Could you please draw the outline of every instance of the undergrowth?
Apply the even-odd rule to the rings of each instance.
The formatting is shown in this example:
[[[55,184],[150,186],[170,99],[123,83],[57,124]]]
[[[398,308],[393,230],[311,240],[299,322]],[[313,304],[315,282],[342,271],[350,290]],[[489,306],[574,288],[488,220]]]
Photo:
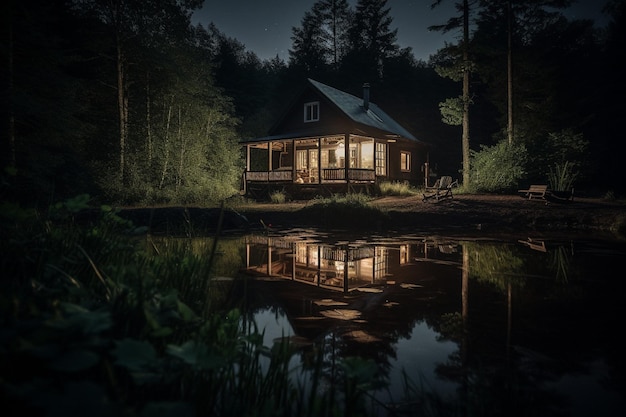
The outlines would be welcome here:
[[[301,209],[302,212],[311,218],[317,219],[317,224],[321,227],[332,227],[341,228],[348,227],[352,228],[371,227],[372,224],[381,226],[388,219],[388,215],[385,211],[370,204],[373,198],[361,193],[349,193],[347,194],[335,194],[330,197],[317,197],[311,200],[307,206]]]

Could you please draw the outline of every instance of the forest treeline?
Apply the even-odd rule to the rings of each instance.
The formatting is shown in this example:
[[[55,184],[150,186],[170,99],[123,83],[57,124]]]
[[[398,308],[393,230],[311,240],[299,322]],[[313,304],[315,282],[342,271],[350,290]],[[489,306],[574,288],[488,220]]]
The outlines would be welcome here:
[[[626,176],[621,168],[625,145],[621,122],[626,114],[624,80],[625,1],[607,0],[608,26],[597,29],[591,20],[568,20],[562,12],[570,0],[458,0],[458,13],[432,30],[463,32],[464,17],[469,23],[467,42],[447,44],[427,61],[416,59],[411,49],[399,47],[388,0],[358,0],[353,8],[346,0],[316,0],[292,31],[292,45],[287,62],[276,57],[265,61],[210,22],[191,23],[193,12],[201,7],[203,0],[28,0],[3,2],[2,71],[2,198],[42,205],[86,192],[105,201],[127,204],[199,204],[219,201],[238,192],[244,164],[239,139],[264,136],[309,77],[359,96],[364,82],[371,84],[371,99],[431,147],[430,162],[440,174],[458,176],[462,169],[461,102],[469,105],[469,140],[472,156],[472,181],[480,191],[505,191],[524,181],[542,180],[575,169],[576,187],[591,193],[623,193]],[[461,74],[469,74],[469,94],[462,97]]]

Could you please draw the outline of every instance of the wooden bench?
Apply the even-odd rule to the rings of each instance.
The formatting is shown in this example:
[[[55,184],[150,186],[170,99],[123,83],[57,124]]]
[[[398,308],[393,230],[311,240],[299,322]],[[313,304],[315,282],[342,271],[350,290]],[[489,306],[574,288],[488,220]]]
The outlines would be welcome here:
[[[526,196],[529,200],[536,199],[542,199],[547,201],[546,197],[548,193],[548,185],[532,185],[527,189],[518,190],[519,193],[523,193],[525,198]]]

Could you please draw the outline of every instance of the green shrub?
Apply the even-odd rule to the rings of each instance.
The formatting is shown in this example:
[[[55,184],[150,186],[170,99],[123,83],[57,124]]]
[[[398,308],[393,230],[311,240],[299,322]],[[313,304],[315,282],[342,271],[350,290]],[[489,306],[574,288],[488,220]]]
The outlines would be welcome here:
[[[578,171],[575,171],[574,165],[568,161],[563,162],[565,163],[556,163],[553,170],[551,167],[548,176],[548,184],[551,189],[557,191],[568,191],[572,189],[574,182],[578,175]]]
[[[270,200],[272,203],[279,204],[285,203],[287,199],[286,197],[286,193],[283,191],[275,191],[270,194]]]
[[[521,179],[525,177],[526,173],[527,149],[522,145],[509,145],[507,141],[502,141],[491,147],[482,146],[480,151],[473,151],[471,155],[471,186],[475,191],[498,192],[504,192],[516,189]]]
[[[397,196],[408,196],[416,194],[418,191],[407,182],[393,181],[386,181],[380,183],[380,190],[382,195]]]
[[[328,198],[324,197],[317,197],[311,200],[309,205],[300,210],[311,217],[315,217],[319,219],[319,225],[327,227],[357,227],[355,228],[368,227],[378,224],[387,217],[387,213],[376,207],[370,205],[371,197],[361,193],[350,193],[345,195],[335,194]]]
[[[527,172],[528,172],[527,178],[528,182],[543,181],[555,175],[556,184],[550,184],[553,189],[563,191],[569,191],[571,188],[571,183],[567,188],[563,188],[559,181],[566,181],[569,174],[575,172],[576,179],[584,177],[584,173],[589,170],[587,149],[589,144],[580,133],[576,133],[571,129],[565,129],[561,131],[549,133],[546,137],[542,137],[535,141],[526,144],[528,152]],[[560,180],[557,179],[559,175],[564,174],[563,169],[567,169],[568,173]],[[556,166],[557,172],[553,172]]]

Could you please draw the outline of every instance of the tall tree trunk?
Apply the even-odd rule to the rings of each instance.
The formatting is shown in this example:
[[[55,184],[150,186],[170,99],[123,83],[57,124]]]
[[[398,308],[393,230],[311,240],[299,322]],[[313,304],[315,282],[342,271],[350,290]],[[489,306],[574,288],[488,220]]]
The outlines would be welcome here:
[[[159,189],[162,189],[167,172],[169,163],[169,131],[171,119],[172,108],[173,104],[170,104],[168,111],[167,117],[167,121],[165,129],[164,152],[165,153],[159,186]]]
[[[16,147],[15,128],[14,97],[14,32],[12,22],[12,10],[9,10],[8,26],[8,33],[9,37],[8,42],[8,97],[9,101],[8,128],[9,148],[10,156],[9,164],[14,167],[16,167]],[[13,7],[13,2],[9,1],[9,8]]]
[[[469,57],[469,5],[468,0],[464,0],[463,3],[463,109],[462,132],[462,147],[463,169],[463,183],[466,187],[470,182],[470,149],[469,118],[470,96],[469,90],[470,78]]]
[[[513,19],[513,14],[511,0],[507,0],[507,5],[507,81],[507,117],[508,121],[507,126],[507,136],[509,145],[513,145],[514,137],[513,112],[513,80],[512,73],[513,69],[512,56],[512,41]]]
[[[335,70],[339,69],[338,68],[338,52],[337,29],[337,11],[335,1],[333,0],[332,9],[332,20],[333,54],[333,65]]]
[[[148,160],[148,167],[152,167],[153,151],[153,140],[152,136],[151,115],[151,110],[150,87],[150,74],[148,71],[146,78],[146,142],[146,148]]]
[[[178,172],[176,182],[176,191],[178,192],[181,185],[183,181],[182,181],[184,165],[186,150],[186,146],[187,142],[184,137],[183,132],[182,110],[182,106],[179,106],[179,121],[178,138],[180,145],[179,161]]]
[[[125,154],[128,131],[128,98],[126,92],[126,78],[124,60],[124,54],[122,49],[121,42],[118,35],[117,40],[117,81],[118,97],[119,129],[120,139],[119,174],[120,183],[124,185],[125,175]]]

